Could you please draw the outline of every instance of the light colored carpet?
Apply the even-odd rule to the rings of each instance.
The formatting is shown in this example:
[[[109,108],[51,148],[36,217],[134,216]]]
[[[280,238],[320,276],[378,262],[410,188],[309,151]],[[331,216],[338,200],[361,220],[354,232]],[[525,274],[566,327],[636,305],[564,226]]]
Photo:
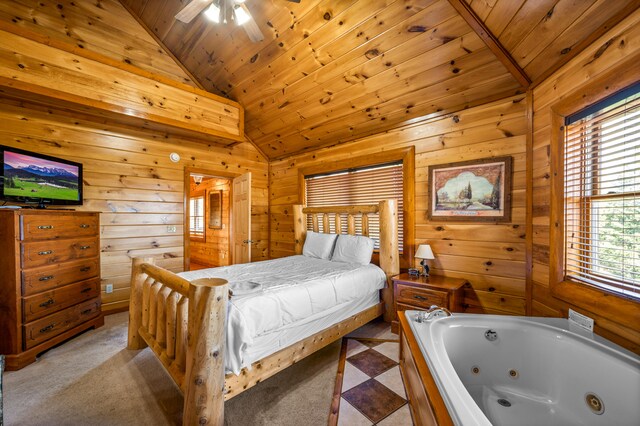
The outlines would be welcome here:
[[[6,425],[161,425],[180,424],[183,398],[179,390],[149,349],[134,351],[126,350],[127,313],[107,316],[105,326],[97,330],[92,330],[42,355],[37,362],[17,372],[4,372],[4,413]],[[304,360],[237,396],[225,404],[225,423],[229,425],[325,425],[328,418],[340,350],[339,340]],[[393,338],[386,323],[374,322],[353,333],[362,337]]]

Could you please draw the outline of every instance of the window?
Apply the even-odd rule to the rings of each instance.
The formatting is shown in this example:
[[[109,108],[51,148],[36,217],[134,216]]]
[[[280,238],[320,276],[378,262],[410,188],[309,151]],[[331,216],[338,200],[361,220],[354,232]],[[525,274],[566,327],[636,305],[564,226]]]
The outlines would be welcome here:
[[[190,198],[189,202],[190,222],[190,236],[193,238],[204,238],[204,210],[205,212],[204,204],[205,200],[204,196],[199,196]]]
[[[398,228],[399,248],[403,249],[404,222],[403,211],[404,207],[403,186],[403,163],[395,163],[347,170],[328,174],[305,176],[306,192],[306,205],[310,207],[361,204],[373,204],[385,199],[396,199],[398,203]],[[371,215],[369,219],[369,236],[376,241],[376,250],[379,245],[379,222],[377,216]],[[356,232],[361,233],[361,219],[359,216],[356,220]],[[346,213],[344,216],[342,233],[347,233]],[[335,233],[334,225],[332,220],[330,232]],[[311,217],[309,217],[309,228],[311,225]]]
[[[564,131],[564,270],[565,280],[586,283],[633,298],[640,298],[640,83],[592,106],[579,113],[566,117]]]

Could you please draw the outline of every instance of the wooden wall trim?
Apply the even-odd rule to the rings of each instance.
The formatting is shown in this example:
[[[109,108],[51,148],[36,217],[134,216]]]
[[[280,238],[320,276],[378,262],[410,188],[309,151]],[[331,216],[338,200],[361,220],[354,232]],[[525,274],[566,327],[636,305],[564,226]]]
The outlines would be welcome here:
[[[10,24],[4,21],[0,20],[0,31],[5,31],[36,42],[88,59],[144,77],[191,93],[200,95],[224,104],[241,109],[241,104],[218,95],[196,88],[184,83],[142,69],[133,65],[118,61],[96,52],[81,48],[81,47],[57,40],[51,38],[18,26]]]
[[[20,56],[18,63],[2,65],[0,84],[18,96],[44,103],[57,104],[60,100],[67,107],[84,111],[96,110],[100,114],[111,114],[114,119],[121,115],[124,121],[134,118],[141,121],[192,133],[192,136],[244,141],[244,129],[243,110],[239,104],[163,76],[159,76],[133,66],[35,33],[0,21],[0,31],[3,41],[1,49],[3,56],[8,58]],[[192,111],[194,100],[198,102],[196,110]],[[199,113],[201,120],[191,120]]]
[[[526,243],[525,256],[526,278],[525,290],[526,310],[526,315],[532,316],[533,290],[532,267],[533,269],[533,186],[533,114],[534,108],[533,103],[534,101],[532,89],[529,89],[526,94],[527,111],[526,112],[527,127],[526,140],[526,221]]]
[[[400,267],[409,268],[413,259],[415,234],[415,145],[409,147],[391,150],[364,156],[359,156],[305,167],[298,169],[298,203],[303,204],[306,197],[305,176],[320,173],[330,173],[353,168],[357,168],[397,161],[403,161],[403,182],[404,228],[403,232],[404,244]]]
[[[474,31],[485,43],[489,49],[493,52],[496,57],[507,69],[519,83],[524,88],[529,88],[531,81],[524,71],[497,39],[489,30],[481,19],[477,15],[465,0],[448,0],[449,2]]]
[[[133,12],[130,6],[124,0],[117,0],[120,4],[153,39],[164,52],[166,54],[173,60],[200,90],[207,91],[206,89],[199,80],[168,48],[165,44],[147,25],[137,14]]]

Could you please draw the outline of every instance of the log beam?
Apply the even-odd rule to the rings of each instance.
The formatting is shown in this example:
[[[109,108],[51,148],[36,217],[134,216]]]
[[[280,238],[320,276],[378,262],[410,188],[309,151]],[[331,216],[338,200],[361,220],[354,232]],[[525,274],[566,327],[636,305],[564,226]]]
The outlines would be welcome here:
[[[477,15],[465,0],[448,0],[451,5],[483,41],[496,57],[506,68],[524,89],[529,87],[531,83],[530,79],[524,71],[494,35],[489,30],[481,19]]]

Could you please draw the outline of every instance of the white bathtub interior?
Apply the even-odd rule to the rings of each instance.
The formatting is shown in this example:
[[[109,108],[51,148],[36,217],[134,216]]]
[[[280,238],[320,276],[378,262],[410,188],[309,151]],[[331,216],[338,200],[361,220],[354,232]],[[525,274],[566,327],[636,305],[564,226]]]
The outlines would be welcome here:
[[[640,360],[637,356],[598,337],[591,337],[580,331],[570,331],[567,321],[563,319],[512,317],[486,315],[456,314],[452,317],[437,319],[425,324],[416,324],[408,312],[412,329],[419,337],[420,344],[430,369],[436,369],[436,381],[445,401],[456,424],[499,425],[619,425],[640,426]],[[484,336],[489,329],[497,334],[497,339],[491,341]],[[597,414],[598,402],[604,406],[603,412]]]

